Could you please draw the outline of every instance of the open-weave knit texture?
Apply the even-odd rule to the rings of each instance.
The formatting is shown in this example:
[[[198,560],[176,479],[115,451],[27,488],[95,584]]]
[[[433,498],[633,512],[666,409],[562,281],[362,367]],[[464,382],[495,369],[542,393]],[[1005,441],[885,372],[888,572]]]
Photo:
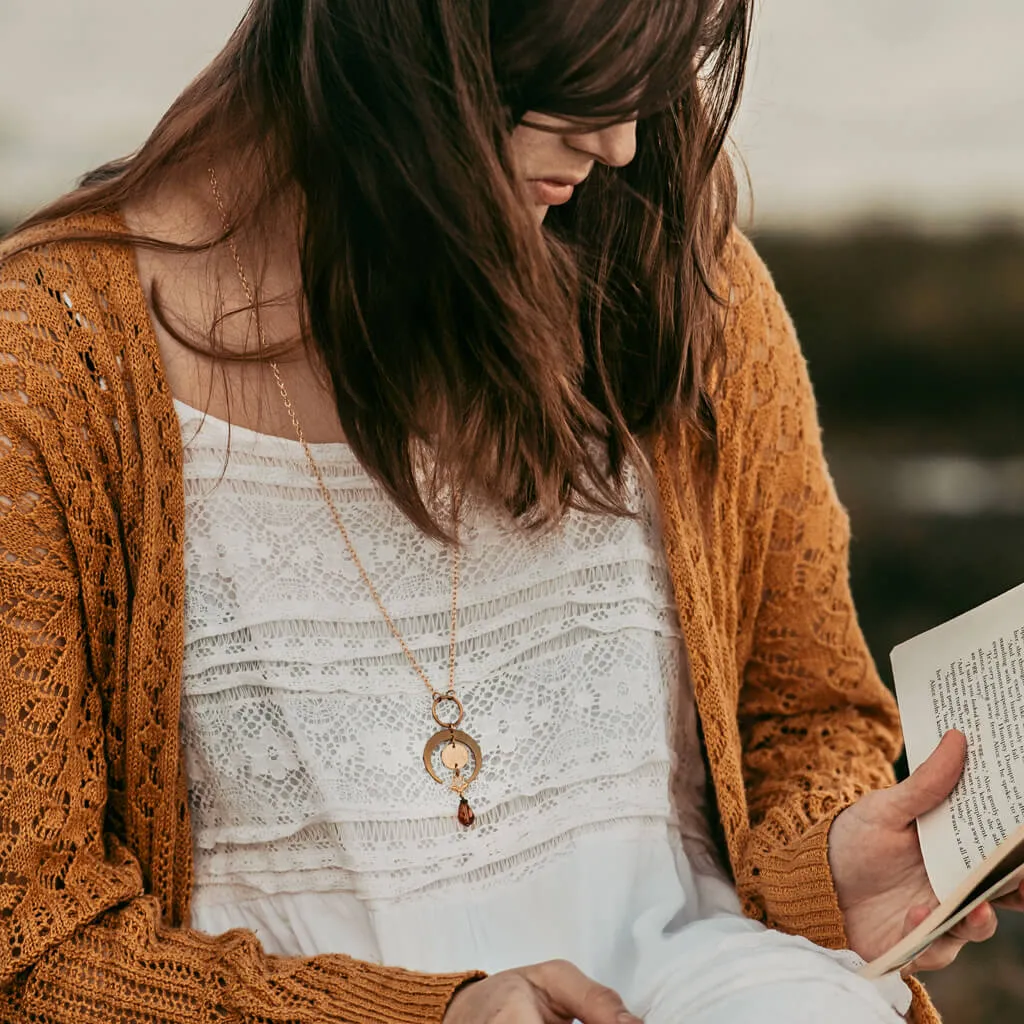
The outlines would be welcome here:
[[[305,959],[267,956],[250,933],[204,936],[188,929],[192,868],[187,789],[178,734],[184,609],[182,445],[179,426],[129,247],[41,239],[33,248],[0,263],[0,1009],[4,1021],[93,1022],[438,1022],[462,976],[424,976],[331,955]],[[720,467],[708,515],[703,512],[683,461],[687,446],[657,445],[655,463],[667,551],[729,861],[747,914],[832,947],[846,940],[827,858],[828,829],[835,815],[863,792],[889,784],[899,733],[894,703],[877,676],[857,624],[848,587],[848,524],[824,464],[812,392],[789,319],[766,271],[746,241],[737,235],[730,247],[729,357],[719,396]],[[64,222],[61,233],[119,231],[122,223],[113,215]],[[915,1014],[921,1022],[935,1018],[919,989]]]

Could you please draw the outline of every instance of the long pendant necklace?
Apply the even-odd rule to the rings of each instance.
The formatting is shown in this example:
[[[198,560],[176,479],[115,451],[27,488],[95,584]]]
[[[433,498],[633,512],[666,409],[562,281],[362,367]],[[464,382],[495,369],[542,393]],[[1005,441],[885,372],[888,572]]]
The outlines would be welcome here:
[[[424,768],[434,781],[449,788],[459,799],[456,817],[460,825],[468,828],[474,824],[475,815],[466,797],[468,788],[478,776],[482,765],[482,754],[478,743],[467,733],[459,728],[464,718],[464,708],[455,691],[455,659],[458,612],[459,564],[459,499],[453,494],[454,549],[452,554],[448,678],[448,689],[440,692],[432,684],[388,612],[357,552],[310,448],[276,361],[268,361],[281,397],[314,478],[347,549],[367,589],[410,664],[432,695],[431,714],[439,730],[428,739],[423,752]],[[255,316],[261,353],[268,348],[254,293],[249,283],[231,233],[215,171],[210,167],[209,176],[212,192],[222,219],[230,250],[243,291]]]

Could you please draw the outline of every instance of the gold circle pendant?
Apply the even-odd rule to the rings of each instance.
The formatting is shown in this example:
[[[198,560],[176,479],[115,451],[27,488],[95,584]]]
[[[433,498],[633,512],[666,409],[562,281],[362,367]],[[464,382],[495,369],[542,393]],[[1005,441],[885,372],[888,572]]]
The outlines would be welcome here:
[[[433,780],[441,785],[446,785],[445,780],[438,775],[433,764],[434,755],[441,749],[440,760],[445,768],[455,773],[460,787],[459,792],[469,786],[479,774],[482,762],[482,755],[480,747],[472,737],[460,730],[445,729],[434,734],[427,742],[424,749],[423,759],[426,770]],[[469,774],[462,776],[462,770],[471,765]]]

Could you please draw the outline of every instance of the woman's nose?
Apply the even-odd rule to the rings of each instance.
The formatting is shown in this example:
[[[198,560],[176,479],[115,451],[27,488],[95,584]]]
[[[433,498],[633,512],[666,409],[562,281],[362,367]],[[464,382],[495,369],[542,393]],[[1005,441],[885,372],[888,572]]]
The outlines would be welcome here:
[[[589,155],[599,162],[612,167],[622,167],[630,163],[636,154],[637,140],[637,122],[632,120],[606,126],[599,129],[583,133],[575,133],[566,137],[566,142],[573,148]]]

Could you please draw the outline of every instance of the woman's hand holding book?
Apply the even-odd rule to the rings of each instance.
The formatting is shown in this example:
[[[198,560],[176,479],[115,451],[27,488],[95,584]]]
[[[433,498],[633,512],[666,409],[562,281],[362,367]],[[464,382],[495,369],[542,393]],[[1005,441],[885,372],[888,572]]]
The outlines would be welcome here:
[[[850,947],[869,962],[882,955],[927,917],[939,902],[928,880],[915,820],[947,799],[962,774],[966,752],[966,738],[955,730],[947,733],[935,750],[906,780],[886,790],[870,792],[840,814],[833,823],[829,841],[829,859]],[[976,907],[963,921],[931,945],[904,972],[941,969],[953,961],[966,942],[987,940],[995,933],[997,921],[993,908],[987,903]],[[1020,905],[1019,893],[1009,898],[1009,905]]]

